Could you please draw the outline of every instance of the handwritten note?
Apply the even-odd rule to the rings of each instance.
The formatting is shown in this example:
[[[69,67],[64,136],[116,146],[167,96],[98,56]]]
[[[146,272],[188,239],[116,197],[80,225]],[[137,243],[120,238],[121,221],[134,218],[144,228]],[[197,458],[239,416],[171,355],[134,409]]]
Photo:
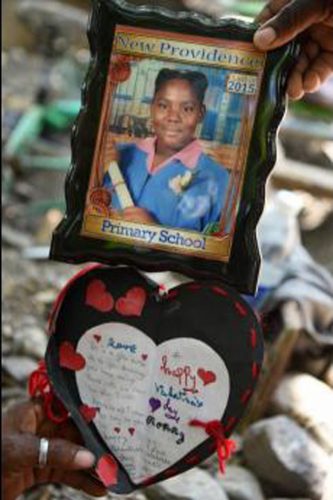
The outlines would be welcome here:
[[[99,408],[94,419],[94,423],[103,439],[127,470],[133,482],[139,483],[171,466],[208,438],[204,431],[187,425],[192,418],[207,421],[222,418],[229,397],[230,383],[228,372],[223,360],[213,349],[201,341],[189,338],[179,338],[167,341],[157,346],[147,335],[132,326],[121,323],[106,323],[88,331],[81,337],[76,350],[85,357],[86,364],[84,369],[75,373],[81,399],[84,404]]]

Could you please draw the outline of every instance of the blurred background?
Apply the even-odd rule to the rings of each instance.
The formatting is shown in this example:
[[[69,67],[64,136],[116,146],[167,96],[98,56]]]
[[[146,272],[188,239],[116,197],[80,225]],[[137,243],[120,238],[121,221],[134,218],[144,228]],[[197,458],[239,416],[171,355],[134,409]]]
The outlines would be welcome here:
[[[264,328],[266,348],[265,363],[256,392],[243,420],[232,437],[236,440],[238,451],[227,467],[225,476],[219,475],[216,456],[183,475],[132,495],[136,500],[276,500],[288,499],[333,500],[333,210],[333,81],[332,77],[319,91],[289,105],[279,132],[277,162],[268,184],[265,209],[258,231],[263,261],[257,296],[247,298],[259,314]],[[3,315],[2,320],[2,407],[26,397],[27,378],[44,354],[47,342],[45,327],[50,308],[60,289],[79,267],[47,261],[52,231],[64,214],[64,179],[70,164],[70,130],[80,107],[80,90],[89,62],[86,29],[91,2],[87,0],[4,0],[2,4],[3,19],[2,76],[2,208]],[[133,0],[134,4],[148,3],[221,15],[228,14],[254,17],[266,2],[222,0],[147,1]],[[41,487],[24,495],[28,499],[80,499],[89,497],[81,493],[61,486],[50,485]]]

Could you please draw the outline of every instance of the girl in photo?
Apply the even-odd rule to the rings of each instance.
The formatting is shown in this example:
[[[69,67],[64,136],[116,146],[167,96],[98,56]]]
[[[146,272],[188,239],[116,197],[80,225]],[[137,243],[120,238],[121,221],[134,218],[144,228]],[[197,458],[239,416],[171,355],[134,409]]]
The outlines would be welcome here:
[[[206,108],[204,102],[208,81],[203,73],[195,71],[181,71],[163,68],[157,75],[151,109],[151,119],[155,136],[124,144],[113,144],[103,179],[103,187],[109,191],[111,199],[110,207],[114,211],[121,211],[121,220],[151,224],[156,223],[172,227],[199,231],[203,231],[208,224],[220,221],[228,187],[229,175],[227,169],[205,154],[196,136],[196,129],[205,116]],[[123,202],[117,191],[117,182],[112,182],[112,161],[118,164],[128,190],[133,206]]]

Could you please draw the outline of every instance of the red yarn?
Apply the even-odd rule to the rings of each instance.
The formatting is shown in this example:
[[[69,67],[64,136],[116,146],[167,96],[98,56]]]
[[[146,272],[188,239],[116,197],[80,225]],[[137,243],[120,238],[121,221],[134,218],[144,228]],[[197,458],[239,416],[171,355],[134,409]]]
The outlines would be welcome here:
[[[203,428],[209,436],[215,438],[217,452],[221,474],[225,472],[225,462],[229,459],[231,455],[236,449],[236,445],[234,441],[229,439],[225,439],[222,423],[218,420],[214,420],[207,422],[203,422],[199,420],[194,419],[189,422],[189,425]]]
[[[28,382],[28,390],[30,397],[41,397],[43,401],[45,413],[48,419],[57,424],[60,424],[66,421],[69,417],[69,413],[63,405],[55,395],[50,384],[46,368],[45,361],[41,360],[38,365],[38,368],[30,374]]]

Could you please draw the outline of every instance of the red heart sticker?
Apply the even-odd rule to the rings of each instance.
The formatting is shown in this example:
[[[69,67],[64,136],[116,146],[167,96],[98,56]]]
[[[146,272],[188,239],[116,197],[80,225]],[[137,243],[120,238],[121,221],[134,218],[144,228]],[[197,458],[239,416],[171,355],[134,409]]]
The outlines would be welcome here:
[[[129,290],[125,296],[118,299],[116,303],[116,309],[119,314],[126,316],[141,316],[142,311],[144,307],[146,300],[146,291],[142,288],[138,287],[134,287]]]
[[[131,435],[133,436],[135,432],[135,428],[129,428],[128,430]]]
[[[95,407],[91,407],[88,405],[81,405],[79,408],[79,410],[81,414],[87,423],[89,423],[94,419],[96,415],[99,410],[99,408]]]
[[[97,343],[99,343],[101,340],[101,335],[95,334],[93,336]]]
[[[118,466],[116,462],[112,456],[108,454],[105,454],[99,459],[97,464],[96,471],[100,479],[105,487],[109,487],[113,485],[116,485],[118,481],[117,477],[118,473]]]
[[[204,384],[204,386],[205,386],[216,381],[216,376],[214,372],[210,371],[206,371],[205,369],[201,368],[199,368],[197,372],[198,376],[200,377]]]
[[[100,279],[94,279],[88,284],[86,291],[86,304],[92,307],[101,312],[109,312],[113,310],[114,304],[114,300],[112,295],[108,292],[107,292],[105,284]]]
[[[85,367],[86,361],[84,357],[79,353],[76,352],[72,344],[68,341],[64,341],[60,346],[59,351],[59,363],[62,368],[66,368],[70,370],[77,371],[81,370]]]

